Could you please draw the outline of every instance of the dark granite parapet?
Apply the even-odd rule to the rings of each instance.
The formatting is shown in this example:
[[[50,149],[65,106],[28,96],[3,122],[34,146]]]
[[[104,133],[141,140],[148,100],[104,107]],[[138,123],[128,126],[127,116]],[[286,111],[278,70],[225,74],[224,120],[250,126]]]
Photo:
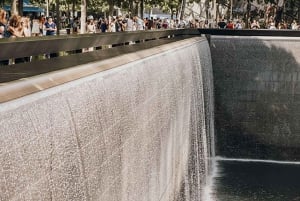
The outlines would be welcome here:
[[[218,154],[227,157],[277,159],[280,160],[300,160],[300,120],[299,116],[300,112],[300,84],[299,80],[300,62],[300,39],[296,38],[270,37],[245,37],[213,36],[211,39],[211,48],[214,77],[216,110],[217,150]]]

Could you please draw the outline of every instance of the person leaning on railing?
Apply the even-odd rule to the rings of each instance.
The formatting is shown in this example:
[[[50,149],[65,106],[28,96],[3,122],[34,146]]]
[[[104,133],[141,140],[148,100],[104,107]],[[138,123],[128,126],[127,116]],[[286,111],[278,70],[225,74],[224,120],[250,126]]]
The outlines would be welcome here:
[[[6,30],[4,31],[3,36],[5,38],[9,38],[24,37],[24,30],[22,22],[22,17],[18,15],[12,15],[10,19]],[[14,64],[16,59],[12,58],[11,59],[3,61],[0,62],[3,65]]]
[[[250,29],[260,29],[260,27],[259,23],[255,20],[253,20],[253,22],[252,22],[250,27],[252,28]]]
[[[4,38],[4,34],[7,28],[6,12],[5,10],[1,9],[0,10],[0,38]]]
[[[14,15],[10,18],[9,23],[9,25],[7,30],[4,35],[6,38],[23,37],[24,37],[24,28],[22,22],[22,17],[18,15]]]
[[[87,33],[91,34],[96,33],[96,23],[95,25],[93,16],[88,16],[87,19],[86,29],[86,33]],[[94,48],[92,47],[88,47],[90,48],[85,48],[84,47],[83,52],[89,52],[94,50]]]
[[[56,35],[57,26],[56,25],[53,21],[53,18],[52,17],[48,17],[48,19],[44,26],[45,26],[46,34],[46,36],[51,36]],[[46,58],[58,57],[57,56],[58,54],[56,53],[52,53],[44,55],[46,56]]]
[[[4,35],[6,31],[8,24],[7,25],[6,15],[6,11],[2,9],[0,9],[0,39],[5,37],[4,36]],[[8,65],[9,61],[7,60],[0,60],[0,66],[3,65]]]

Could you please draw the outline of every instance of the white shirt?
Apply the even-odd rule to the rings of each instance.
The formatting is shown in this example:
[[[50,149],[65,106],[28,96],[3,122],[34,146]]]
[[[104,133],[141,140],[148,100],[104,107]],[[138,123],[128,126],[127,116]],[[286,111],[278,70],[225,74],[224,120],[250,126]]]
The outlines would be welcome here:
[[[125,31],[132,31],[133,29],[133,20],[129,18],[127,18],[126,28]]]

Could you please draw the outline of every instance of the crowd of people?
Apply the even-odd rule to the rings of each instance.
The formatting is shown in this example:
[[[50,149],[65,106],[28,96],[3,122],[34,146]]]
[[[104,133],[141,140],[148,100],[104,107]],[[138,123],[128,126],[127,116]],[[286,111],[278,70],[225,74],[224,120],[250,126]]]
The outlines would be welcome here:
[[[268,29],[272,30],[279,29],[277,30],[287,29],[296,30],[300,30],[300,26],[298,22],[295,20],[294,19],[291,23],[287,23],[286,21],[277,22],[277,23],[273,20],[271,20],[267,22],[263,21],[259,21],[255,19],[253,19],[248,25],[248,29]],[[212,28],[231,29],[245,29],[246,27],[246,23],[242,20],[237,19],[233,20],[227,20],[221,19],[219,22],[214,24],[214,26],[209,27]]]
[[[246,25],[244,21],[240,19],[227,20],[223,18],[216,20],[205,20],[195,19],[188,21],[176,19],[147,17],[143,19],[137,16],[133,16],[126,14],[127,15],[112,17],[95,19],[92,15],[88,16],[85,25],[85,29],[81,29],[80,18],[71,19],[63,16],[64,20],[61,27],[67,31],[67,34],[74,34],[81,33],[85,30],[83,33],[94,34],[92,33],[111,32],[136,31],[145,30],[168,29],[191,28],[201,29],[202,28],[231,29],[285,29],[300,30],[299,23],[294,19],[290,24],[284,21],[278,22],[270,15],[265,22],[254,19]],[[8,18],[8,13],[4,10],[0,8],[0,38],[11,38],[37,36],[47,36],[56,35],[58,29],[56,19],[49,17],[40,16],[40,17],[32,19],[29,17],[13,15]],[[15,58],[13,61],[0,61],[0,65],[5,65],[18,62]],[[22,58],[22,62],[30,61],[32,58]],[[86,48],[81,51],[93,51],[93,48]],[[53,56],[45,54],[45,57],[48,58]]]
[[[12,15],[7,21],[7,13],[4,9],[0,9],[0,38],[26,37],[34,36],[51,35],[55,35],[57,30],[57,25],[53,22],[53,18],[51,17],[46,18],[42,17],[38,19],[34,19],[32,20],[28,17],[17,15],[18,14]]]
[[[163,19],[159,18],[147,17],[143,19],[137,16],[131,16],[127,14],[125,17],[119,16],[115,17],[111,17],[107,19],[104,19],[100,18],[97,24],[97,26],[101,32],[115,32],[130,31],[145,30],[166,29],[171,29],[182,28],[189,27],[187,23],[181,20],[175,19],[177,20],[166,18]]]
[[[143,30],[166,29],[189,28],[210,28],[233,29],[245,29],[246,27],[252,29],[290,29],[297,30],[300,28],[299,23],[295,20],[290,24],[283,21],[279,23],[276,23],[272,16],[268,18],[268,21],[261,26],[261,24],[258,20],[254,20],[246,26],[246,23],[242,20],[238,19],[230,20],[221,19],[217,21],[216,20],[212,21],[195,19],[188,22],[183,20],[164,18],[164,19],[149,17],[143,19],[137,16],[128,15],[104,18],[100,18],[96,21],[92,15],[87,17],[85,33],[110,32],[115,32],[130,31]],[[0,38],[21,37],[36,36],[51,35],[55,35],[57,31],[57,26],[55,20],[51,17],[47,17],[41,16],[37,19],[31,19],[28,17],[24,17],[17,15],[12,15],[8,20],[6,11],[0,8]],[[69,19],[67,25],[65,19],[62,28],[67,28],[70,33],[79,33],[80,27],[80,19],[76,17],[73,21]],[[64,19],[67,18],[63,15]]]
[[[158,19],[160,18],[154,19],[153,17],[141,19],[140,17],[136,16],[132,16],[128,15],[122,16],[113,17],[105,18],[99,18],[99,20],[94,20],[93,16],[88,16],[86,22],[85,33],[108,32],[137,31],[135,30],[150,30],[164,28],[182,28],[187,24],[180,23],[180,20]],[[0,38],[21,37],[36,36],[51,35],[55,35],[57,31],[57,25],[52,17],[47,17],[41,16],[37,19],[31,19],[28,17],[24,17],[17,15],[12,15],[8,20],[6,11],[0,8]],[[76,18],[73,20],[69,20],[68,26],[62,26],[65,28],[70,30],[71,28],[73,34],[79,33],[80,27],[80,18]]]

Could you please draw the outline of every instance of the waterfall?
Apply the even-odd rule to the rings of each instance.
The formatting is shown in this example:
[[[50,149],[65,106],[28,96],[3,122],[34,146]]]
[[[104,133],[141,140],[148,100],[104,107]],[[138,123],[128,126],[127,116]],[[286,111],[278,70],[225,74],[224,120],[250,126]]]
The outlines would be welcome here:
[[[121,65],[116,68],[105,71],[14,100],[0,104],[0,158],[2,169],[0,173],[0,200],[100,200],[141,201],[145,200],[162,201],[184,200],[188,201],[205,200],[204,193],[210,173],[210,157],[214,155],[213,100],[211,59],[208,43],[204,38],[192,38],[144,51],[152,53],[148,57]]]

